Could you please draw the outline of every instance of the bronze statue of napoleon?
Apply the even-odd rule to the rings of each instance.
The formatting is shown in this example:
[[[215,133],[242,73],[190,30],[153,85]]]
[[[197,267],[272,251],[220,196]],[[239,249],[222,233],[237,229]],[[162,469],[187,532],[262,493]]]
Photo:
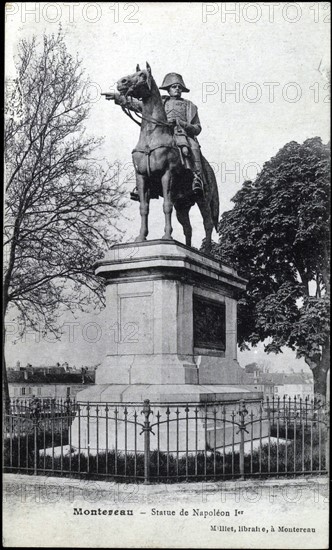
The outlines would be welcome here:
[[[182,224],[187,246],[191,246],[192,230],[189,217],[189,210],[196,202],[201,212],[206,233],[205,250],[209,251],[211,247],[211,236],[213,227],[217,228],[219,213],[219,198],[215,176],[211,167],[201,153],[197,137],[202,132],[197,108],[191,101],[182,98],[182,93],[189,92],[180,74],[170,73],[166,75],[160,88],[167,91],[169,95],[161,96],[153,77],[149,64],[145,70],[140,70],[138,65],[134,74],[124,77],[117,82],[118,93],[105,93],[106,99],[113,100],[134,120],[133,113],[141,120],[141,130],[139,140],[132,153],[137,185],[130,197],[140,202],[141,226],[137,241],[145,240],[148,233],[148,218],[150,198],[164,197],[165,232],[162,238],[168,240],[172,239],[171,213],[174,205],[179,222]]]

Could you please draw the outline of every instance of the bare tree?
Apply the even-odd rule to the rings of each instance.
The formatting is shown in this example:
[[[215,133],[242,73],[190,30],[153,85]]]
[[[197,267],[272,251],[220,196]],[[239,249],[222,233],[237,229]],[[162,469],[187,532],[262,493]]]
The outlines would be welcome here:
[[[35,39],[19,41],[17,61],[17,78],[7,87],[5,137],[5,173],[6,179],[5,220],[4,316],[11,305],[17,312],[16,318],[22,333],[29,327],[58,335],[57,318],[59,309],[84,309],[102,298],[102,286],[94,275],[92,265],[114,241],[119,234],[117,224],[120,213],[125,206],[123,189],[110,165],[94,158],[102,140],[87,136],[84,124],[89,115],[91,104],[84,91],[86,82],[80,60],[68,52],[63,35],[61,31],[50,36],[44,35],[41,44]],[[4,366],[4,384],[7,403],[9,398]]]

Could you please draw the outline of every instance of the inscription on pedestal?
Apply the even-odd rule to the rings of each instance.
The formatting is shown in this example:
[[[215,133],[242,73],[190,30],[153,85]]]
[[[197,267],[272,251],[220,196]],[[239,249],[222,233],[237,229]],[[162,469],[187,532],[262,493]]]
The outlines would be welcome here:
[[[226,331],[226,315],[225,304],[221,303],[194,295],[193,302],[193,308],[194,344],[194,348],[203,348],[213,350],[225,351]]]

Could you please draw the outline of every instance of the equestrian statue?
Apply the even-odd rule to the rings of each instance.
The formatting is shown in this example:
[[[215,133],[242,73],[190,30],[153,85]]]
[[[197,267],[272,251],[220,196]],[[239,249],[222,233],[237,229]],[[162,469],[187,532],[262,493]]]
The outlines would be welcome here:
[[[192,229],[189,217],[190,208],[196,203],[200,209],[205,230],[205,251],[209,252],[211,248],[211,238],[213,227],[217,228],[219,217],[219,197],[215,175],[210,165],[201,153],[197,137],[201,131],[197,108],[192,102],[181,97],[183,92],[189,92],[181,75],[174,73],[167,74],[160,89],[168,91],[169,96],[161,96],[157,85],[152,75],[151,68],[146,62],[146,70],[141,70],[138,64],[135,73],[121,78],[117,83],[118,93],[110,92],[102,94],[122,107],[123,111],[141,127],[139,140],[132,153],[136,176],[136,186],[131,195],[131,199],[140,201],[141,229],[136,241],[145,241],[148,234],[149,199],[163,197],[163,209],[165,217],[165,227],[163,239],[172,240],[171,214],[174,206],[178,220],[183,228],[186,244],[191,247]]]

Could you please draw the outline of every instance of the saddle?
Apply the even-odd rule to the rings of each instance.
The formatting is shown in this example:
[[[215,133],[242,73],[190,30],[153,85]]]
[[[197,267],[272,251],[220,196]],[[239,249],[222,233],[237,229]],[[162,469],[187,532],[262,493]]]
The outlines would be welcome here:
[[[180,153],[181,162],[184,168],[188,170],[192,171],[191,160],[192,152],[188,140],[187,136],[183,128],[179,124],[175,125],[173,130],[174,144],[178,149]],[[189,194],[189,200],[187,196],[189,193],[185,193],[180,199],[194,204],[195,201],[191,192]],[[130,199],[139,202],[139,198],[136,187],[130,194]],[[151,192],[150,199],[159,199],[159,195],[156,189],[152,187],[150,191]],[[145,153],[149,158],[151,151],[148,147]],[[132,152],[136,152],[135,148]],[[149,165],[149,159],[148,161],[148,167]]]

